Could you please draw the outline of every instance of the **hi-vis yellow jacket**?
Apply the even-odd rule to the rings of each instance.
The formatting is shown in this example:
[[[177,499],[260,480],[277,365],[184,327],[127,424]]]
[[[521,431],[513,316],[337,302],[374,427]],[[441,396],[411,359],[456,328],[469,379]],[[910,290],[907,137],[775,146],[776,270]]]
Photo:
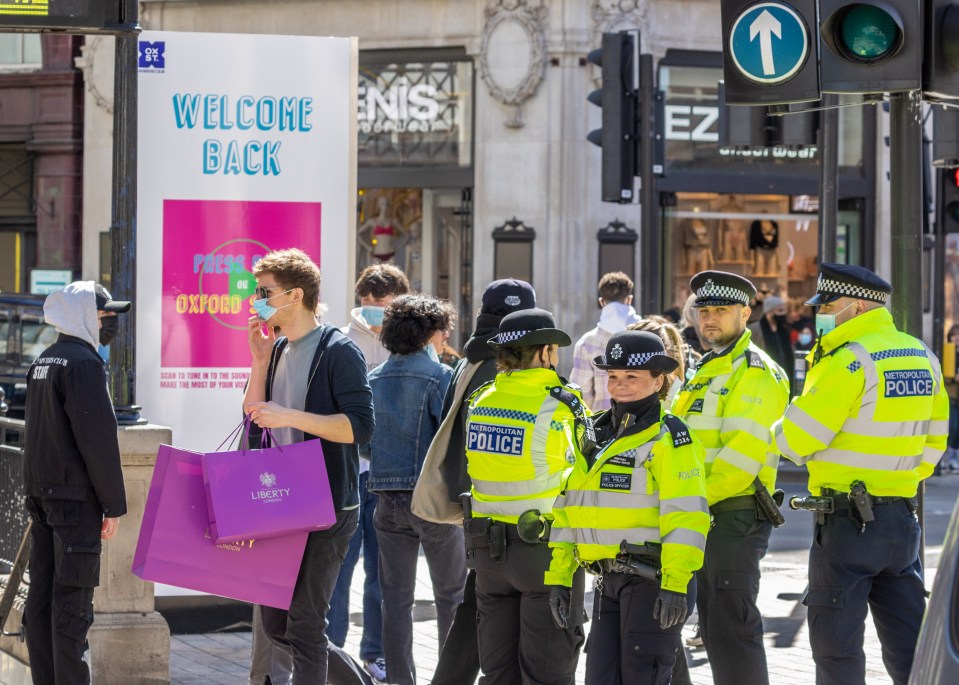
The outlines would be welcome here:
[[[706,536],[710,523],[706,499],[704,472],[704,451],[701,443],[678,418],[661,414],[660,420],[640,432],[613,440],[600,451],[591,468],[579,449],[573,430],[567,431],[577,461],[553,507],[554,520],[550,538],[552,561],[544,579],[546,584],[570,586],[578,564],[617,557],[622,539],[632,544],[661,543],[662,588],[685,594],[691,575],[702,566]],[[608,420],[609,412],[603,412],[596,421]]]
[[[549,389],[564,385],[556,372],[548,369],[535,368],[498,374],[491,385],[481,387],[471,400],[466,429],[467,470],[472,483],[473,515],[515,524],[519,515],[529,509],[539,509],[542,514],[549,514],[562,483],[563,476],[573,463],[572,453],[567,459],[567,446],[563,422],[573,419],[572,411],[567,405],[550,394]],[[564,387],[582,399],[574,385]]]
[[[755,493],[753,482],[757,476],[770,491],[774,490],[779,455],[770,448],[772,438],[770,428],[782,415],[788,402],[789,388],[786,375],[767,354],[751,343],[751,332],[746,330],[732,348],[720,355],[707,354],[696,370],[694,377],[685,384],[673,401],[672,412],[684,420],[706,449],[706,476],[707,498],[710,506],[731,497]]]
[[[863,481],[871,495],[915,497],[919,481],[929,476],[945,449],[948,430],[949,404],[938,359],[921,341],[896,329],[887,308],[870,310],[838,326],[820,340],[824,355],[807,373],[803,394],[793,400],[781,421],[774,426],[775,444],[782,454],[797,464],[808,463],[810,492],[819,495],[823,486],[847,493],[853,481]]]

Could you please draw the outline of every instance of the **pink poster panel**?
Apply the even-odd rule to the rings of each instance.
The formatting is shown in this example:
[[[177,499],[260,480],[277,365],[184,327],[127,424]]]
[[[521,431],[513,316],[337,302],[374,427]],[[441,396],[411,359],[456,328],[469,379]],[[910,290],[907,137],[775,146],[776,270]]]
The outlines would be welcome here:
[[[250,355],[247,340],[247,321],[253,313],[252,304],[256,282],[251,272],[254,264],[271,250],[295,247],[302,249],[320,265],[321,204],[305,202],[264,202],[167,199],[163,201],[163,238],[161,367],[221,368],[250,366]]]

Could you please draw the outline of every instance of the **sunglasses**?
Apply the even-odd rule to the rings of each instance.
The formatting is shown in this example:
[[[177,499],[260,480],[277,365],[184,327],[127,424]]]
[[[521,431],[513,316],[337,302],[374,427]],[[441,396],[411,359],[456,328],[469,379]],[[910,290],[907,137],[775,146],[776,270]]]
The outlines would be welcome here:
[[[282,289],[281,286],[277,286],[269,288],[261,287],[259,286],[254,289],[255,296],[259,299],[265,299],[269,298],[269,293],[273,291],[280,290]]]

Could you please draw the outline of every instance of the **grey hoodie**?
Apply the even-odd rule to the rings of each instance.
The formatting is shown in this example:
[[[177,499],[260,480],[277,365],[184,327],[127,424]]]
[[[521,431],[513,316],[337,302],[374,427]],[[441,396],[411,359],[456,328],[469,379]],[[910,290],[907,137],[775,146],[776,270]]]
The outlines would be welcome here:
[[[59,333],[76,337],[90,344],[94,350],[98,350],[99,334],[99,324],[94,286],[94,281],[77,281],[66,286],[63,290],[52,293],[46,297],[43,309],[45,321],[54,326]]]

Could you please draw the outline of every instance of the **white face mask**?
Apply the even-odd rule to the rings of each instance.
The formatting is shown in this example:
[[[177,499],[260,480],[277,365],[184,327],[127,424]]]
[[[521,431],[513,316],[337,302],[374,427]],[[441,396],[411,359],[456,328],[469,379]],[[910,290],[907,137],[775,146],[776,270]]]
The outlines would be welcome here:
[[[816,313],[816,330],[819,332],[820,338],[834,330],[837,326],[836,321],[837,316],[851,307],[856,303],[852,302],[840,311],[833,314]]]

